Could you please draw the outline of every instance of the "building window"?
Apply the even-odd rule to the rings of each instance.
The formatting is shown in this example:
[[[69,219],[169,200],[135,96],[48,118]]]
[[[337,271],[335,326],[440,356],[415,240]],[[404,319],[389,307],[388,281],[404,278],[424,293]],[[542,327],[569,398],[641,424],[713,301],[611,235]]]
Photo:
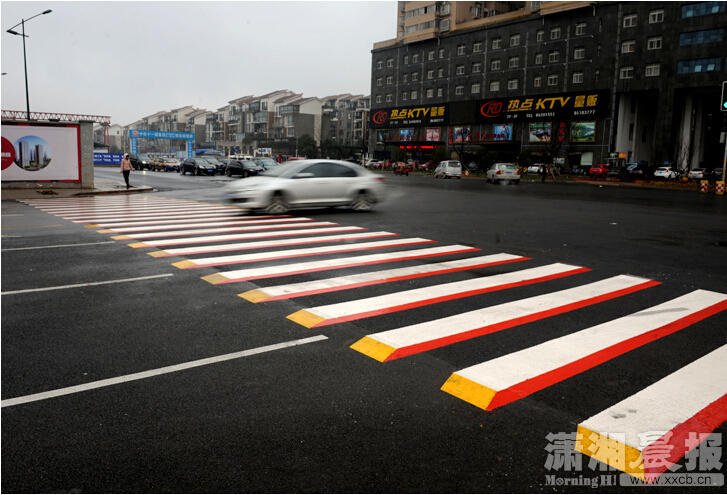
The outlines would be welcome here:
[[[433,79],[434,77],[434,70],[428,70],[427,73],[427,79]]]
[[[450,20],[448,19],[444,19],[439,22],[440,30],[441,31],[448,31],[450,28]]]
[[[704,59],[697,59],[677,62],[677,73],[680,74],[695,73],[719,71],[721,66],[721,58],[706,58]]]
[[[406,54],[403,58],[403,63],[404,65],[408,65],[409,61],[409,56],[407,55]]]
[[[443,15],[448,15],[450,12],[450,4],[448,3],[443,3],[440,8],[440,14]]]
[[[634,67],[632,66],[621,67],[619,75],[620,79],[632,79],[634,75]]]
[[[378,60],[376,65],[377,69],[383,69],[383,62],[382,60]]]
[[[402,77],[402,82],[404,83],[408,83],[408,74],[403,74]]]
[[[419,58],[418,54],[413,54],[412,57],[412,63],[418,63]]]
[[[556,86],[558,83],[558,75],[556,74],[550,74],[552,75],[548,75],[547,81],[547,85],[550,86]]]
[[[386,83],[387,85],[391,85],[393,82],[393,77],[391,76],[387,76],[386,79]]]
[[[683,6],[681,10],[681,17],[686,18],[717,14],[725,12],[727,4],[725,1],[709,1],[705,2],[701,2]]]
[[[600,74],[600,69],[596,69],[594,75],[594,80],[597,82],[599,80]]]
[[[408,92],[406,91],[405,91],[401,93],[401,100],[403,101],[407,101]]]
[[[412,100],[416,100],[418,96],[417,90],[412,90],[410,99]]]
[[[457,65],[456,68],[455,75],[463,75],[465,74],[464,65]]]
[[[433,98],[434,94],[434,92],[433,88],[428,88],[426,91],[426,97],[429,98]]]
[[[535,65],[541,65],[543,62],[543,54],[541,53],[539,53],[535,55],[535,57],[534,61]]]
[[[649,12],[649,24],[662,23],[664,19],[664,11],[663,9],[659,9],[657,10],[653,10]]]
[[[518,89],[518,79],[512,79],[508,80],[508,90],[514,90]]]
[[[479,83],[473,83],[471,86],[471,94],[479,94],[480,92],[481,84]]]
[[[441,59],[445,58],[445,50],[442,48],[440,48],[439,51],[439,58]]]
[[[412,82],[414,82],[418,81],[418,77],[419,73],[418,72],[414,72],[412,73],[411,74],[411,78]]]
[[[557,63],[559,59],[559,51],[553,51],[549,52],[549,63]]]
[[[658,64],[650,64],[645,66],[645,77],[656,77],[660,75],[660,65]]]
[[[393,58],[389,58],[386,63],[388,69],[389,68],[393,68]]]
[[[376,103],[382,103],[382,97],[381,95],[377,95],[376,98]]]
[[[463,85],[459,85],[455,87],[455,95],[458,96],[462,96],[464,93],[464,87]]]
[[[378,87],[381,87],[383,84],[383,78],[377,78],[376,81]]]
[[[509,61],[508,65],[509,69],[515,69],[519,67],[519,57],[511,57],[510,59],[509,57]]]
[[[574,49],[574,51],[573,56],[574,60],[581,60],[585,58],[585,48],[581,47],[579,47]]]
[[[585,33],[587,24],[585,23],[579,23],[575,25],[575,35],[577,36],[584,35]]]
[[[540,42],[544,41],[544,32],[543,30],[539,30],[536,34],[536,42]]]
[[[438,68],[437,73],[437,77],[440,78],[444,77],[444,69],[442,68]]]
[[[496,71],[501,69],[501,61],[498,59],[496,59],[491,61],[491,69],[492,71]]]
[[[662,47],[662,37],[652,37],[654,38],[649,38],[647,41],[647,49],[650,50],[654,50],[661,49]]]
[[[482,44],[481,42],[475,42],[473,45],[473,53],[477,53],[481,52]]]
[[[440,98],[443,96],[443,89],[441,88],[437,88],[437,97],[441,97]]]
[[[636,27],[637,23],[637,18],[638,18],[637,14],[632,14],[624,16],[623,21],[623,27],[625,28]]]
[[[559,27],[555,27],[557,28],[552,28],[550,31],[550,38],[551,40],[555,40],[560,39],[561,35],[561,28]]]
[[[696,45],[701,44],[719,42],[723,41],[724,29],[712,29],[710,30],[706,30],[683,33],[680,34],[679,46],[685,46]]]
[[[385,99],[387,103],[392,102],[392,96],[391,94],[387,94],[385,98]]]
[[[538,88],[540,88],[542,85],[542,77],[540,76],[535,76],[533,80],[533,87]]]
[[[501,47],[502,39],[500,38],[496,38],[492,40],[492,49],[500,49]]]
[[[628,40],[621,43],[621,52],[622,54],[631,53],[635,52],[635,48],[636,42],[635,40]]]
[[[474,62],[476,63],[472,63],[471,70],[472,73],[480,73],[482,65],[481,62]]]
[[[508,46],[512,47],[519,46],[520,44],[520,34],[510,35],[510,45]]]
[[[575,84],[582,84],[584,80],[584,73],[582,72],[574,72],[572,76],[572,83]]]
[[[465,54],[465,45],[458,45],[457,48],[457,55],[460,56]]]
[[[491,81],[489,86],[489,90],[494,92],[495,91],[499,91],[500,89],[500,82],[498,81]]]
[[[432,50],[428,52],[428,60],[431,61],[435,59],[435,52],[436,51]]]

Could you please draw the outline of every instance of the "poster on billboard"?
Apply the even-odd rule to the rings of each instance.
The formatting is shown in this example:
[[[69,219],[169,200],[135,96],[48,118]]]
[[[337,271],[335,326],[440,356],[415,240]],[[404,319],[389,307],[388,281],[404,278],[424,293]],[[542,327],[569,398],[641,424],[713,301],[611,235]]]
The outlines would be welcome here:
[[[575,143],[584,142],[595,142],[595,134],[596,122],[573,122],[571,125],[571,142]]]
[[[400,141],[412,141],[413,139],[414,133],[414,129],[400,129]]]
[[[470,141],[471,128],[467,127],[454,127],[454,143],[465,143]]]
[[[25,125],[3,124],[2,129],[2,169],[1,176],[3,181],[60,181],[81,182],[79,139],[79,127],[75,125],[53,126],[31,126]]]
[[[494,142],[495,141],[512,141],[512,131],[513,127],[512,124],[497,124],[493,126]]]
[[[551,123],[529,123],[529,143],[549,143],[551,139]]]
[[[426,141],[440,141],[441,133],[441,132],[440,128],[427,128],[426,131]]]

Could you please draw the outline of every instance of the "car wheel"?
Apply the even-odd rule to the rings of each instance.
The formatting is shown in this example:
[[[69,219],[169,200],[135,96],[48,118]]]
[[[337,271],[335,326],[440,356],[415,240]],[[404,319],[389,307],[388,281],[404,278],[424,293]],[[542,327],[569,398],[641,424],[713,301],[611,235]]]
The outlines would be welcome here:
[[[289,205],[285,202],[283,194],[280,192],[275,192],[272,197],[269,205],[264,208],[265,213],[270,214],[281,214],[286,213],[289,209]]]
[[[231,177],[232,175],[230,168],[229,170],[228,168],[225,172],[225,174],[227,177]]]
[[[355,211],[370,211],[373,206],[373,199],[370,194],[365,191],[361,191],[354,197],[350,207]]]

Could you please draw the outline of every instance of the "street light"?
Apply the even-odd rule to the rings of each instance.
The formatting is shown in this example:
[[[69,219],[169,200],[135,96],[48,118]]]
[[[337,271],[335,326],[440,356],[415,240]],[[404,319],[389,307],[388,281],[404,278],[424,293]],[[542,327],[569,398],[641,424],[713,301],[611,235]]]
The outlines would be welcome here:
[[[24,64],[25,80],[26,102],[27,120],[30,120],[29,93],[28,90],[27,64],[25,42],[25,38],[30,36],[25,35],[24,27],[24,23],[38,16],[48,14],[53,11],[49,9],[27,19],[21,19],[21,22],[13,26],[6,31],[10,34],[22,36],[23,40],[23,48]],[[21,34],[12,29],[18,26],[18,25],[22,25]]]

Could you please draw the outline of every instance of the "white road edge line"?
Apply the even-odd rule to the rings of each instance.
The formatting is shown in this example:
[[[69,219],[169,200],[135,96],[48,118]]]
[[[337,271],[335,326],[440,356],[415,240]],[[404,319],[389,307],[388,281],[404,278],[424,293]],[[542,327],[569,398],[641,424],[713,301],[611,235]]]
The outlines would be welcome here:
[[[9,407],[17,405],[85,391],[147,378],[159,375],[166,374],[225,361],[236,359],[295,346],[302,345],[328,339],[324,334],[315,336],[256,348],[188,362],[145,371],[97,381],[25,396],[18,397],[1,401],[0,408]]]
[[[59,245],[41,246],[27,247],[17,248],[13,248],[1,249],[2,252],[9,251],[32,250],[35,249],[58,248],[66,247],[85,246],[89,245],[108,244],[115,243],[115,241],[105,241],[101,242],[84,243],[70,244]]]
[[[166,273],[168,274],[163,274],[140,277],[125,279],[121,279],[106,281],[85,283],[59,286],[21,290],[0,292],[0,295],[6,295],[26,293],[74,288],[107,284],[138,281],[158,278],[169,277],[175,275],[172,273]]]

